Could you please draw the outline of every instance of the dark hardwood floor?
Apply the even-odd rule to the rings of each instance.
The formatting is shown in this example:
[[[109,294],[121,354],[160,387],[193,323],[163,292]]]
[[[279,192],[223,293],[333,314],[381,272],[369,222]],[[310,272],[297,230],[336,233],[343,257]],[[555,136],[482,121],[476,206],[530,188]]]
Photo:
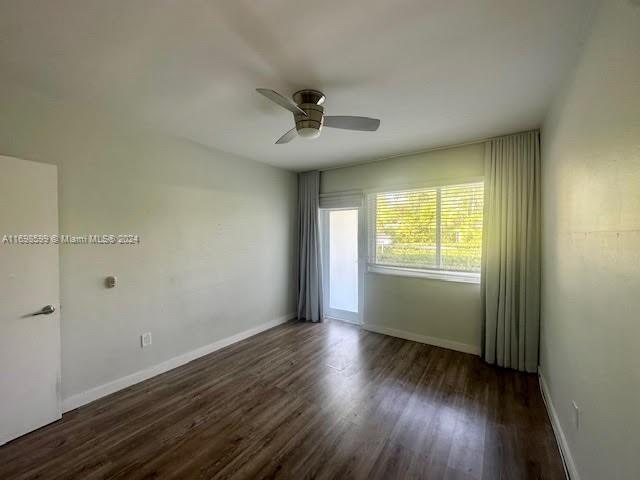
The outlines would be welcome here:
[[[442,479],[564,479],[563,467],[535,376],[492,368],[474,356],[372,333],[338,322],[319,324],[290,323],[273,329],[66,414],[59,421],[0,447],[0,478],[86,479],[213,478]]]

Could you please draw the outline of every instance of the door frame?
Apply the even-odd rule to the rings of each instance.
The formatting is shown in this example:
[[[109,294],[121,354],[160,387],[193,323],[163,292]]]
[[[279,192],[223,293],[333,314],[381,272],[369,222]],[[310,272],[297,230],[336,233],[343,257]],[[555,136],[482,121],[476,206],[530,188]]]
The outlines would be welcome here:
[[[362,326],[364,317],[364,285],[366,265],[366,233],[365,212],[363,207],[340,207],[338,208],[320,208],[320,238],[322,262],[323,298],[324,309],[323,318],[337,320]],[[330,255],[329,234],[329,217],[331,211],[339,211],[341,210],[356,210],[358,214],[357,240],[358,250],[358,279],[358,312],[351,312],[340,310],[330,308],[329,298],[330,284],[329,275]]]

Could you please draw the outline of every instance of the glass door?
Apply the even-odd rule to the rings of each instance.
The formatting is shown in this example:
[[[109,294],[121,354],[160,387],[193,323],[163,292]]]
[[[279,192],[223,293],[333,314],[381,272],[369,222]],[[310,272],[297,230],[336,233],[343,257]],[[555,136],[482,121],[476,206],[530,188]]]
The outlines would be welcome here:
[[[358,251],[359,209],[327,209],[322,211],[323,272],[325,316],[353,323],[359,323],[359,272]]]

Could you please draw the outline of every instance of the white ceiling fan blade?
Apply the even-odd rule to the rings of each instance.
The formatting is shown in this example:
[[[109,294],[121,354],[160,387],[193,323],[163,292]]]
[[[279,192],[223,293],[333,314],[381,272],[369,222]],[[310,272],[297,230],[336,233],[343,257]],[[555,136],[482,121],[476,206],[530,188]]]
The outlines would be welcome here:
[[[297,132],[296,128],[293,128],[280,137],[275,143],[278,144],[282,144],[287,143],[294,139],[297,135]]]
[[[376,131],[380,125],[380,121],[381,120],[367,117],[349,116],[325,116],[323,125],[327,127],[351,130],[366,131]]]
[[[272,101],[276,103],[286,109],[295,114],[301,114],[307,117],[307,114],[301,109],[291,100],[274,91],[274,90],[262,88],[257,88],[256,91],[263,95]]]

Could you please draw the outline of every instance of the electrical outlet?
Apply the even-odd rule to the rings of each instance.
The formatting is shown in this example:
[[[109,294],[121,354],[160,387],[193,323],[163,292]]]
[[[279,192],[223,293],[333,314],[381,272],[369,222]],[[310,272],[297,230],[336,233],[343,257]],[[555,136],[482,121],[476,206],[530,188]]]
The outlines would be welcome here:
[[[146,332],[142,334],[141,335],[141,347],[144,348],[150,346],[152,343],[152,336],[151,332]]]
[[[573,415],[574,427],[576,431],[579,431],[580,427],[580,410],[576,402],[572,400],[573,411]]]

